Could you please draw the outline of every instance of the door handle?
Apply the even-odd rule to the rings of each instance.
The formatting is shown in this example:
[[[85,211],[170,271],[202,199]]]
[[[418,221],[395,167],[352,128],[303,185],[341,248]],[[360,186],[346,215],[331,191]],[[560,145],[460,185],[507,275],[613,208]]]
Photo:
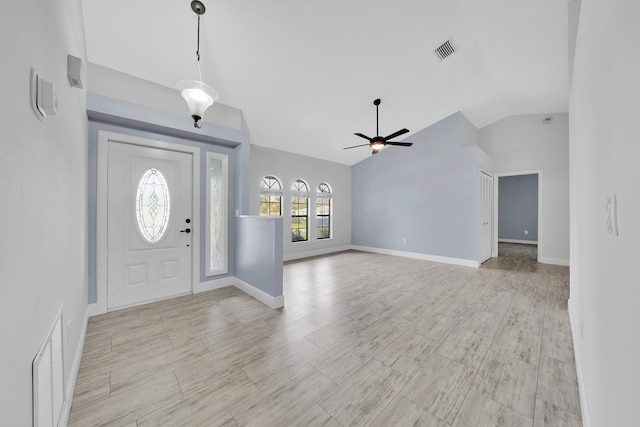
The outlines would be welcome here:
[[[185,233],[189,234],[191,231],[191,229],[190,228],[186,228],[185,230],[181,230],[179,231]]]

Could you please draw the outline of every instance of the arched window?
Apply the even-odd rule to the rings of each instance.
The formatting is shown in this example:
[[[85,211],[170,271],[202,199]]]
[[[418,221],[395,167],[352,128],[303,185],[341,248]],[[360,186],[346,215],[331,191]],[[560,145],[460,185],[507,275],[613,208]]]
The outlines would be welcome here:
[[[280,182],[275,176],[265,176],[260,183],[260,216],[281,216],[282,187]]]
[[[331,238],[331,222],[332,206],[331,199],[332,195],[330,186],[325,182],[319,184],[317,193],[316,204],[317,226],[317,239],[327,239]]]
[[[291,230],[292,242],[308,241],[308,211],[309,189],[308,185],[303,180],[297,179],[292,185],[292,209],[291,213],[292,221]]]

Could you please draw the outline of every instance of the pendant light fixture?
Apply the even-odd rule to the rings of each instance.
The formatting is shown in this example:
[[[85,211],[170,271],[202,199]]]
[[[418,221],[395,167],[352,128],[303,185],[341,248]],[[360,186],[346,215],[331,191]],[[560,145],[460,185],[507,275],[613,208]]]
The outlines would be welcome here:
[[[196,51],[198,70],[200,80],[183,80],[178,82],[177,86],[188,105],[191,116],[194,120],[194,127],[201,128],[201,121],[207,108],[219,99],[218,93],[210,86],[202,82],[202,78],[200,66],[200,55],[199,51],[200,35],[200,16],[205,13],[205,6],[201,1],[193,0],[191,3],[191,9],[198,15],[197,38],[197,51]]]

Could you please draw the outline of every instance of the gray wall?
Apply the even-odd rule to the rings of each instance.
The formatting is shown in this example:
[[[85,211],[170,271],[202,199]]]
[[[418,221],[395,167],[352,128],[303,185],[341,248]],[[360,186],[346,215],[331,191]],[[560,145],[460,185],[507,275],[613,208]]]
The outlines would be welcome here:
[[[177,89],[164,86],[99,65],[90,62],[87,66],[87,75],[89,79],[89,91],[93,93],[164,111],[178,115],[183,115],[188,111],[186,103]],[[243,130],[242,123],[242,113],[239,109],[217,102],[208,108],[204,116],[204,121],[232,129]]]
[[[281,237],[283,232],[283,221],[281,217],[240,216],[236,222],[236,277],[273,297],[283,296],[283,246]]]
[[[564,265],[569,265],[569,120],[567,112],[552,114],[533,114],[512,116],[480,129],[480,146],[492,157],[494,174],[524,173],[541,170],[539,189],[541,194],[540,203],[538,243],[538,255],[540,262]],[[543,124],[542,120],[549,115],[554,118],[551,124]]]
[[[640,3],[636,0],[586,0],[582,2],[570,99],[571,159],[571,279],[569,309],[575,347],[577,375],[580,383],[585,426],[637,426],[640,376],[640,335],[637,330],[640,323],[640,290],[638,274],[638,243],[640,239],[640,198],[639,194],[640,170],[638,163],[640,156],[638,109],[640,94],[640,58],[638,54]],[[615,236],[607,232],[607,197],[617,193],[619,235]]]
[[[468,260],[478,261],[478,147],[474,146],[475,131],[462,113],[456,113],[427,128],[416,133],[407,139],[415,144],[410,148],[390,147],[352,166],[352,241],[354,245]]]
[[[351,168],[345,165],[258,146],[251,144],[250,203],[250,214],[259,215],[259,204],[260,182],[264,176],[271,175],[278,177],[283,185],[283,247],[285,260],[316,255],[347,249],[351,243]],[[291,185],[297,179],[302,179],[309,184],[311,192],[310,198],[309,235],[309,241],[291,243]],[[322,182],[326,182],[331,186],[333,194],[332,202],[333,208],[332,231],[332,238],[317,240],[315,232],[315,209],[317,186]]]
[[[200,148],[200,213],[201,223],[197,227],[200,237],[200,282],[205,282],[234,275],[235,212],[239,207],[241,192],[237,178],[240,172],[242,157],[240,150],[242,146],[242,139],[248,140],[248,136],[239,130],[225,135],[224,130],[206,122],[198,133],[193,135],[177,133],[178,127],[168,129],[153,124],[154,120],[163,117],[165,126],[171,123],[171,119],[188,123],[188,118],[158,111],[151,108],[89,93],[89,117],[96,116],[103,120],[111,121],[116,124],[91,121],[88,134],[89,180],[89,195],[88,199],[89,215],[89,235],[88,302],[93,303],[97,302],[96,275],[96,221],[97,187],[97,152],[98,132],[102,130]],[[229,155],[228,244],[228,274],[207,277],[205,273],[206,217],[206,152],[214,152]],[[150,118],[132,121],[129,114],[133,111]],[[229,138],[237,138],[241,141],[231,141],[226,139],[216,138],[216,134]],[[184,137],[171,136],[166,133],[175,133]],[[246,141],[244,145],[250,145]],[[107,110],[109,115],[104,114]]]
[[[0,282],[0,333],[2,349],[0,353],[0,423],[4,426],[32,426],[32,361],[47,335],[59,308],[63,305],[64,362],[66,390],[70,393],[74,360],[78,361],[82,345],[80,338],[87,310],[87,121],[85,109],[85,90],[70,87],[67,77],[67,54],[72,54],[86,61],[81,0],[37,0],[31,2],[3,1],[0,16],[0,48],[3,58],[0,107],[0,127],[2,134],[0,145]],[[31,108],[29,83],[30,67],[55,84],[59,105],[58,114],[41,123]]]
[[[538,174],[528,174],[526,175],[520,175],[499,177],[498,188],[498,239],[504,239],[530,241],[534,242],[538,240]],[[524,234],[526,229],[529,234]]]

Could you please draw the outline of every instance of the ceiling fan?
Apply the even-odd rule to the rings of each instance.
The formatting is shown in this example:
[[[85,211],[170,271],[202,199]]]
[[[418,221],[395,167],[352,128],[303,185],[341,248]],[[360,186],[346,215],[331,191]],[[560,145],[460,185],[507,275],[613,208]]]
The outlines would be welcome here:
[[[409,129],[404,128],[384,137],[379,136],[378,123],[378,107],[381,103],[381,99],[376,99],[372,102],[376,107],[376,132],[377,136],[371,138],[361,133],[354,133],[358,136],[368,140],[369,144],[362,144],[354,146],[346,147],[343,149],[348,149],[360,147],[369,145],[372,149],[372,154],[376,154],[387,145],[391,145],[408,147],[413,144],[409,142],[393,142],[389,140],[409,132]]]

